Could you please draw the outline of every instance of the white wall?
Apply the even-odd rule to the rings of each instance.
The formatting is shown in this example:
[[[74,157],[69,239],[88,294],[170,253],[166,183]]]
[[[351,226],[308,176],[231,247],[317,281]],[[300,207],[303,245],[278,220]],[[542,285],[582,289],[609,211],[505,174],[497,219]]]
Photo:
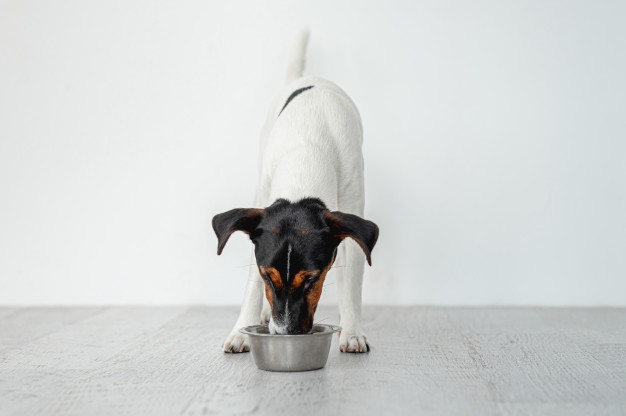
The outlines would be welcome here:
[[[312,32],[308,71],[340,83],[360,107],[364,121],[368,218],[378,223],[382,232],[365,283],[364,298],[367,303],[626,305],[626,54],[626,2],[502,1],[217,2],[197,1],[172,2],[136,1],[29,1],[0,3],[0,304],[240,303],[245,283],[251,245],[244,234],[234,236],[219,258],[209,220],[215,213],[251,204],[255,182],[257,139],[268,103],[282,82],[287,48],[300,26],[308,25]],[[327,304],[337,300],[333,283],[322,296]]]

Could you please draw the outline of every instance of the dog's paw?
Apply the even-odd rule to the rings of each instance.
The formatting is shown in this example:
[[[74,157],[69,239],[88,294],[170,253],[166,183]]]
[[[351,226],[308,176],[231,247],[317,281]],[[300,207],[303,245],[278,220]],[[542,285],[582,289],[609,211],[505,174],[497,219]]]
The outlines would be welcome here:
[[[226,353],[236,353],[249,352],[250,348],[248,337],[247,335],[240,333],[237,328],[231,332],[226,339],[222,345],[223,351]]]
[[[271,310],[269,306],[269,304],[265,305],[264,304],[260,317],[260,322],[263,326],[263,324],[268,324],[270,320],[271,314]]]
[[[365,335],[360,331],[354,331],[342,330],[339,335],[339,348],[341,352],[356,353],[364,353],[369,352],[370,348]]]

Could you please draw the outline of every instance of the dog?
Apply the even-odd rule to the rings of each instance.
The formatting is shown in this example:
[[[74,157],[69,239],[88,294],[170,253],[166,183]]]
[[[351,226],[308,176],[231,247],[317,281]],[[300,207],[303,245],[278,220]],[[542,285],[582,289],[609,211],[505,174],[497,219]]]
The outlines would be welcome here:
[[[357,107],[344,91],[332,82],[318,77],[302,76],[309,33],[304,29],[293,44],[286,75],[286,84],[271,104],[260,138],[259,179],[253,208],[238,208],[216,215],[211,221],[218,240],[217,255],[221,253],[231,234],[236,231],[247,233],[254,246],[251,269],[239,318],[222,346],[225,352],[249,352],[248,336],[238,332],[241,327],[267,322],[272,334],[298,334],[310,332],[326,275],[338,256],[345,267],[338,268],[338,286],[340,317],[339,347],[342,352],[367,353],[370,348],[361,326],[361,292],[365,258],[371,266],[371,253],[378,239],[379,230],[377,225],[363,218],[364,206],[364,164],[362,152],[362,125]]]

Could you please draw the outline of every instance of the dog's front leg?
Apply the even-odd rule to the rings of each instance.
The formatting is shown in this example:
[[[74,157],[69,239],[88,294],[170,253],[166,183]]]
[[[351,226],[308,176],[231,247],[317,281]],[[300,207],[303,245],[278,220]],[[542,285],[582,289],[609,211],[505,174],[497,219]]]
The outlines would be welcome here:
[[[343,260],[341,263],[345,267],[338,267],[338,288],[341,332],[340,337],[339,347],[342,352],[349,352],[360,353],[369,351],[369,346],[361,326],[362,285],[364,269],[364,262],[363,253],[357,243],[350,239],[345,239],[339,248],[342,252]]]
[[[247,282],[242,307],[238,318],[232,330],[226,339],[222,346],[225,352],[239,353],[249,351],[250,347],[249,345],[248,336],[240,333],[239,329],[246,326],[255,325],[259,323],[259,318],[263,304],[263,294],[264,284],[258,271],[255,257],[253,252],[251,260],[252,265],[250,271]]]

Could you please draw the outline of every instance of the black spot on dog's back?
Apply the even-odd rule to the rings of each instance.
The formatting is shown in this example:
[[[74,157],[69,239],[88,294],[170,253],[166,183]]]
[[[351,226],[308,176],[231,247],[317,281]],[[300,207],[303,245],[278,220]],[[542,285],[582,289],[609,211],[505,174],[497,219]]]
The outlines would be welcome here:
[[[303,92],[304,92],[314,87],[312,86],[307,86],[309,87],[304,87],[296,90],[290,95],[285,103],[278,116],[280,116],[280,115],[289,103],[297,96]]]

